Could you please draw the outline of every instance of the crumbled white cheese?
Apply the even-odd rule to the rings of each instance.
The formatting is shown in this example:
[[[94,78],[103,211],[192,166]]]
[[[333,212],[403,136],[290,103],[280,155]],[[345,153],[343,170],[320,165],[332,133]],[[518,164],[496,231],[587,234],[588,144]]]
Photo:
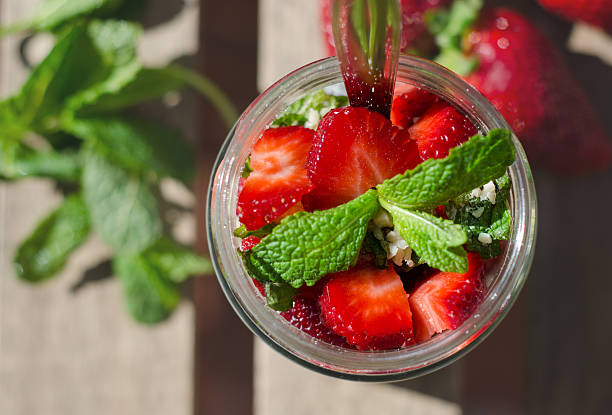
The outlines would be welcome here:
[[[493,242],[491,235],[490,235],[487,233],[480,233],[478,236],[478,241],[485,245],[490,244]]]
[[[375,225],[380,228],[382,228],[386,227],[391,228],[393,227],[393,223],[391,215],[385,210],[383,209],[379,209],[379,210],[372,220]]]
[[[308,111],[307,116],[307,120],[304,125],[306,128],[315,129],[316,129],[319,123],[321,117],[320,112],[316,110],[311,108]]]
[[[385,238],[388,243],[388,251],[387,258],[392,260],[395,264],[399,266],[406,265],[411,267],[414,266],[414,262],[411,259],[412,254],[412,250],[409,246],[407,242],[402,238],[398,231],[393,230],[388,232]]]
[[[471,211],[471,213],[474,217],[479,218],[481,217],[485,209],[485,207],[483,206],[480,207]]]
[[[483,186],[479,188],[473,189],[471,193],[471,197],[476,198],[480,198],[481,202],[487,200],[494,204],[496,203],[496,189],[495,184],[492,180]]]

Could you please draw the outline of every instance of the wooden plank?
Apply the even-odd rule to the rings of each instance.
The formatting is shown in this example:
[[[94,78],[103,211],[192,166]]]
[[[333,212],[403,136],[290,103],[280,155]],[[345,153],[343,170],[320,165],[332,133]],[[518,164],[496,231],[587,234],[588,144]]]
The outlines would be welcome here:
[[[194,284],[194,301],[196,309],[194,383],[194,414],[248,414],[252,412],[252,334],[239,320],[224,296],[214,276],[198,279]],[[257,1],[226,0],[222,2],[206,1],[202,2],[200,33],[202,44],[199,60],[199,68],[227,93],[236,106],[242,111],[256,95],[257,21]],[[227,128],[220,120],[209,104],[202,103],[201,107],[198,174],[196,187],[197,201],[196,211],[198,235],[198,248],[206,253],[204,211],[210,171],[219,148],[227,133]]]

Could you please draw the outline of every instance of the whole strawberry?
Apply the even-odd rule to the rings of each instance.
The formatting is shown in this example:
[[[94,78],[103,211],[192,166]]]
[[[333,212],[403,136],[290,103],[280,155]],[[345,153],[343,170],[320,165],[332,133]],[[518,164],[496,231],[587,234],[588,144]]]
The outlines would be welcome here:
[[[579,20],[600,27],[609,32],[612,32],[612,1],[608,0],[537,0],[541,5],[548,10],[566,18],[572,21]]]
[[[561,56],[551,43],[523,16],[511,10],[501,8],[486,11],[473,29],[464,40],[464,49],[467,54],[478,58],[479,67],[465,78],[480,90],[498,109],[506,119],[522,142],[531,161],[562,173],[581,173],[609,166],[612,156],[611,144],[584,93],[572,76]]]
[[[431,51],[434,47],[433,37],[428,32],[424,23],[424,16],[426,11],[435,8],[448,5],[452,0],[400,0],[400,4],[402,11],[402,33],[400,50],[405,53],[416,52],[423,54]],[[327,50],[330,55],[336,55],[334,44],[331,21],[331,5],[333,0],[320,0],[320,11],[321,25]]]

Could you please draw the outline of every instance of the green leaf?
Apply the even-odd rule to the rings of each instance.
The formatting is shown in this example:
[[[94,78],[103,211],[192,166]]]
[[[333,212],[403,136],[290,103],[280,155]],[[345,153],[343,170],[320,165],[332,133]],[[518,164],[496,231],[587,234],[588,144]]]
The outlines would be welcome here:
[[[80,169],[78,158],[76,154],[69,152],[41,151],[35,151],[16,141],[0,141],[0,178],[7,180],[14,180],[29,177],[42,177],[71,182],[77,181],[79,177]]]
[[[43,0],[34,15],[29,21],[21,22],[7,28],[0,30],[0,35],[28,29],[42,31],[55,29],[81,17],[106,17],[120,8],[126,0]],[[127,0],[128,3],[134,0]]]
[[[261,239],[271,233],[274,228],[277,224],[273,223],[265,224],[262,228],[255,230],[251,231],[247,230],[245,225],[242,225],[238,228],[234,230],[233,234],[237,237],[242,239],[251,236],[255,236]]]
[[[61,37],[46,58],[35,68],[19,93],[14,99],[15,112],[20,115],[20,123],[38,132],[52,131],[59,128],[61,113],[69,97],[111,77],[114,71],[125,71],[125,67],[134,59],[140,28],[136,25],[124,22],[94,22],[87,25],[79,25],[74,27]]]
[[[312,286],[325,274],[344,270],[354,264],[365,236],[368,223],[377,212],[379,208],[375,190],[369,191],[347,203],[328,210],[311,212],[298,212],[282,220],[280,224],[254,248],[244,254],[245,266],[253,277],[263,282],[267,281],[279,283],[285,282],[296,288],[304,284]]]
[[[83,156],[83,164],[82,183],[84,200],[90,212],[92,223],[103,239],[117,252],[139,252],[146,248],[156,241],[161,235],[162,225],[157,206],[157,202],[147,181],[140,175],[132,174],[110,160],[98,149],[87,148]]]
[[[264,287],[266,296],[266,300],[269,307],[277,311],[285,311],[289,309],[293,306],[293,299],[297,290],[297,289],[286,283],[281,283],[265,282]]]
[[[446,14],[446,17],[438,18],[431,15],[426,18],[426,23],[428,23],[430,31],[435,32],[435,37],[436,43],[441,50],[452,48],[459,50],[461,49],[461,41],[464,35],[478,18],[483,4],[483,0],[454,0],[450,9]],[[443,21],[447,24],[443,27],[439,24]]]
[[[72,133],[72,134],[100,145],[120,164],[127,169],[142,173],[155,172],[159,177],[170,176],[175,177],[189,185],[193,177],[194,171],[194,151],[187,145],[186,141],[181,133],[151,120],[128,119],[116,117],[97,117],[99,118],[79,119],[74,120],[64,127]]]
[[[135,73],[128,71],[122,74],[118,74],[117,78],[100,84],[72,98],[68,105],[75,113],[77,117],[83,117],[117,111],[148,100],[162,96],[170,92],[182,89],[186,82],[165,68],[139,68]]]
[[[314,129],[318,124],[320,119],[327,114],[330,110],[348,105],[348,98],[343,96],[337,96],[329,95],[322,90],[307,95],[292,104],[283,111],[280,116],[273,121],[272,125],[277,126],[306,126]]]
[[[447,272],[456,272],[463,273],[468,271],[467,252],[460,246],[467,242],[467,237],[461,225],[456,224],[451,221],[440,218],[424,212],[409,210],[387,202],[383,199],[380,199],[381,206],[389,212],[393,218],[394,227],[408,244],[417,254],[420,259],[432,267]]]
[[[135,320],[144,323],[152,324],[165,320],[177,305],[180,299],[180,295],[176,285],[166,279],[158,269],[141,256],[121,254],[116,256],[113,260],[113,271],[121,281],[128,310]]]
[[[451,149],[448,156],[442,159],[430,159],[422,163],[415,168],[385,181],[377,187],[380,198],[394,205],[407,209],[419,209],[432,208],[503,175],[507,167],[513,163],[515,156],[515,152],[510,131],[501,129],[497,129],[489,132],[487,136],[476,135],[467,142],[458,147]]]
[[[61,269],[71,253],[86,240],[90,228],[87,210],[80,196],[71,196],[64,200],[63,204],[40,223],[34,231],[18,248],[14,261],[16,270],[19,277],[30,282],[38,282],[50,278]]]
[[[210,260],[195,254],[192,250],[166,238],[162,238],[149,248],[142,253],[142,257],[147,260],[150,264],[158,269],[165,278],[176,283],[184,282],[189,276],[209,274],[213,272],[213,269]]]

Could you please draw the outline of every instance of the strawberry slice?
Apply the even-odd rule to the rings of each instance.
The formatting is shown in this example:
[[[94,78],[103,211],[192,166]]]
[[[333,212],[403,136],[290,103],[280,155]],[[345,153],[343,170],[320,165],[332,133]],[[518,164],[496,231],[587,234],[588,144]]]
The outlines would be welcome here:
[[[348,107],[330,111],[321,121],[315,135],[314,142],[308,157],[307,165],[308,175],[316,188],[302,200],[306,210],[327,209],[349,201],[362,194],[370,188],[393,176],[417,165],[420,161],[415,143],[410,138],[408,133],[392,125],[390,121],[379,114],[363,108]]]
[[[469,269],[465,274],[442,272],[438,272],[430,276],[413,291],[409,299],[410,304],[413,315],[414,333],[417,342],[422,342],[445,330],[457,328],[473,313],[482,300],[486,289],[482,263],[478,254],[474,253],[468,253]]]
[[[447,156],[450,149],[464,142],[478,132],[472,123],[452,106],[446,103],[441,102],[428,109],[419,121],[409,128],[409,132],[413,140],[416,140],[420,156],[424,160],[431,158],[443,158]]]
[[[292,325],[315,338],[330,344],[347,348],[352,348],[343,337],[330,330],[324,323],[321,315],[321,311],[317,299],[321,292],[322,287],[325,282],[322,280],[312,287],[305,286],[301,287],[294,299],[293,307],[289,310],[282,312],[281,315]]]
[[[408,296],[404,289],[400,278],[391,267],[383,270],[372,268],[356,268],[336,274],[324,285],[319,301],[322,315],[327,325],[333,332],[345,337],[349,344],[355,345],[359,350],[380,350],[397,348],[414,343],[413,337],[412,318]]]
[[[241,240],[241,245],[240,249],[243,253],[244,252],[248,251],[255,247],[261,240],[256,236],[252,235],[246,237]]]
[[[436,95],[414,86],[408,85],[400,92],[396,92],[393,101],[390,118],[394,125],[403,128],[408,128],[414,124],[433,104],[441,100]]]
[[[301,200],[302,196],[310,191],[313,187],[307,175],[305,164],[313,139],[314,131],[303,127],[280,127],[265,130],[253,148],[251,155],[250,165],[253,170],[241,185],[237,208],[238,217],[248,230],[258,229],[280,217]]]

